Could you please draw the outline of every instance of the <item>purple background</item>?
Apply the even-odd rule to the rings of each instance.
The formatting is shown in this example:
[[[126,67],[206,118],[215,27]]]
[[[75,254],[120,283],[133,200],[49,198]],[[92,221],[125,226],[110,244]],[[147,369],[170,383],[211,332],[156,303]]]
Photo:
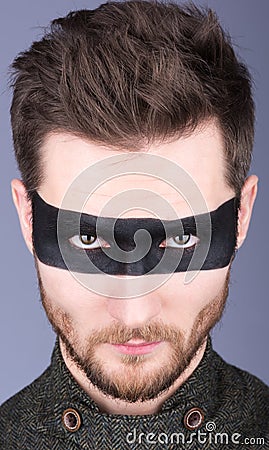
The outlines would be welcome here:
[[[41,306],[33,260],[22,238],[16,213],[11,197],[10,182],[13,177],[19,177],[13,155],[9,114],[11,94],[7,85],[8,66],[19,52],[28,48],[32,41],[42,36],[42,27],[47,25],[54,18],[65,14],[71,10],[85,8],[93,9],[103,2],[98,1],[66,0],[55,0],[51,2],[44,2],[33,0],[10,0],[2,5],[0,18],[1,48],[1,151],[0,155],[1,187],[0,213],[1,217],[1,307],[0,326],[1,360],[0,383],[0,403],[35,379],[48,366],[55,338]],[[268,314],[269,310],[268,287],[268,231],[267,227],[269,182],[268,177],[268,107],[269,103],[268,82],[269,77],[268,68],[268,28],[269,6],[268,0],[224,0],[194,0],[197,5],[208,5],[216,10],[225,29],[230,32],[240,54],[248,65],[255,80],[255,98],[257,110],[256,135],[252,168],[250,173],[256,173],[259,177],[259,191],[247,240],[239,252],[233,266],[228,304],[222,320],[213,333],[213,346],[227,361],[251,372],[269,384],[268,341]]]

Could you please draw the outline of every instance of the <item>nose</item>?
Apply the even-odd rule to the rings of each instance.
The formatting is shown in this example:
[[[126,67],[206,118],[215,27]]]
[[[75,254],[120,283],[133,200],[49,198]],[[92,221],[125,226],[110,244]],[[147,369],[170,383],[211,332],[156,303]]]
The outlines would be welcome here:
[[[138,328],[148,323],[155,318],[160,314],[161,306],[161,302],[159,296],[152,294],[148,295],[139,297],[131,298],[111,298],[107,300],[107,309],[110,315],[115,319],[120,322],[124,325],[130,328]]]

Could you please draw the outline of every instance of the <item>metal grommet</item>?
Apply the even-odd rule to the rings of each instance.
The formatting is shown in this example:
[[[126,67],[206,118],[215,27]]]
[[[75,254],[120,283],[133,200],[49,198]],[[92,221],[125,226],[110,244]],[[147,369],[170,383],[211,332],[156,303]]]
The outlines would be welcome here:
[[[192,408],[185,414],[184,419],[184,425],[187,429],[191,430],[195,430],[200,427],[202,423],[204,420],[204,413],[200,408],[196,407]]]
[[[79,414],[76,410],[72,408],[69,408],[65,410],[62,415],[62,422],[65,428],[70,432],[75,432],[80,428],[81,424],[81,418]]]

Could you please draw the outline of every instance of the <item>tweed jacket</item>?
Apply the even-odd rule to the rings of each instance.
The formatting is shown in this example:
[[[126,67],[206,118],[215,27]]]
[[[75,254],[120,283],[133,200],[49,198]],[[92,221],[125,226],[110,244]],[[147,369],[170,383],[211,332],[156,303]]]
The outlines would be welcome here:
[[[145,416],[113,415],[102,413],[96,404],[76,382],[65,365],[57,337],[50,365],[41,376],[28,386],[5,402],[0,408],[0,450],[69,450],[86,449],[91,450],[158,449],[227,449],[269,449],[269,387],[256,377],[236,367],[226,363],[212,348],[212,342],[209,335],[205,352],[198,366],[184,384],[169,398],[165,401],[159,413]]]

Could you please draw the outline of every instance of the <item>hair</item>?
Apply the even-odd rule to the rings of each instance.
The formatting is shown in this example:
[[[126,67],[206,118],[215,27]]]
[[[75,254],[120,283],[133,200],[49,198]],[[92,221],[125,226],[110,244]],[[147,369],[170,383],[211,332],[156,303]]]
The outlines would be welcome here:
[[[11,85],[13,89],[13,97],[10,111],[15,155],[29,199],[44,179],[42,167],[41,149],[47,137],[54,132],[67,132],[114,149],[128,151],[139,151],[147,145],[175,140],[191,133],[200,125],[211,119],[215,120],[223,138],[225,165],[225,177],[228,184],[239,195],[250,167],[254,132],[254,107],[251,77],[247,67],[236,55],[229,35],[222,29],[215,12],[207,8],[199,8],[192,3],[181,5],[174,2],[131,0],[118,2],[107,2],[93,10],[87,9],[72,11],[64,17],[53,20],[41,40],[33,42],[30,48],[17,56],[11,66]]]

